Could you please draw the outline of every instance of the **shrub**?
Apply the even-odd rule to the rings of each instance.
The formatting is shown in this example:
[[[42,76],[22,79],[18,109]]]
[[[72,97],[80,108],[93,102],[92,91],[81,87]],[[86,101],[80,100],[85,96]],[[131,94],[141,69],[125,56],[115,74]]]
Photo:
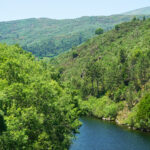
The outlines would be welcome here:
[[[111,100],[106,96],[102,96],[104,97],[98,99],[94,97],[90,97],[88,101],[81,102],[80,104],[80,108],[81,108],[83,112],[89,112],[86,114],[89,114],[99,118],[103,118],[104,117],[108,118],[115,119],[119,110],[123,109],[123,107],[122,102],[118,103],[116,103]]]
[[[72,55],[73,59],[74,58],[78,57],[78,53],[77,52],[73,52]]]

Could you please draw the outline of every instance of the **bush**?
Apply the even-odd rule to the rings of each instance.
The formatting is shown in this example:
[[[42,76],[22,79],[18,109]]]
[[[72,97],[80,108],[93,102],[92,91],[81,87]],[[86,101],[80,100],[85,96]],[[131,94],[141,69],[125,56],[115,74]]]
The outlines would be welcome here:
[[[118,110],[118,106],[114,103],[111,103],[113,104],[106,106],[108,105],[105,106],[104,113],[104,117],[108,117],[115,118],[117,115]]]
[[[103,97],[98,99],[94,97],[90,97],[88,101],[85,101],[79,104],[81,104],[80,106],[82,107],[80,107],[84,112],[87,111],[88,113],[89,114],[99,118],[104,118],[102,117],[113,119],[113,121],[116,117],[119,110],[123,109],[123,106],[121,102],[120,103],[116,103],[111,100],[106,96]]]

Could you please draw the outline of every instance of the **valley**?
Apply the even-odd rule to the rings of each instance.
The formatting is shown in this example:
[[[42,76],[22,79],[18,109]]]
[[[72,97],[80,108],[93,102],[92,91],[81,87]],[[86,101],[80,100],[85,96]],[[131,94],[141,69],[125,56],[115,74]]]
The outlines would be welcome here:
[[[111,149],[124,150],[150,150],[150,56],[150,8],[146,7],[125,13],[108,16],[86,16],[74,19],[62,19],[62,20],[43,18],[34,18],[11,21],[0,22],[0,150],[46,150],[85,150],[100,149],[107,150]]]

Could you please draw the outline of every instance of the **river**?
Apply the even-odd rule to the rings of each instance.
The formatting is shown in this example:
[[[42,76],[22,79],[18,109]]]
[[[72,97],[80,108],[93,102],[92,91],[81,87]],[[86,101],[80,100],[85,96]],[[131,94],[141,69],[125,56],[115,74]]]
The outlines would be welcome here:
[[[88,118],[80,118],[81,122],[83,123],[80,129],[79,128],[80,134],[76,134],[76,138],[77,139],[73,140],[73,144],[71,145],[70,150],[150,150],[150,134],[148,133],[142,133],[144,132],[130,130],[124,127],[121,127],[113,123],[96,119]]]

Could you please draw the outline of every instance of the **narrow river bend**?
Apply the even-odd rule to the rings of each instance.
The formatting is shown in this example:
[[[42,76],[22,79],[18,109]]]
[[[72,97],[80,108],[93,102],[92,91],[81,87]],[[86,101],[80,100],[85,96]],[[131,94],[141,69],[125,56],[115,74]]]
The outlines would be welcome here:
[[[144,132],[130,130],[126,128],[120,127],[118,126],[114,123],[107,122],[96,119],[88,118],[81,118],[81,121],[83,124],[80,129],[80,134],[77,134],[76,136],[76,140],[74,140],[72,146],[71,144],[70,150],[150,150],[150,134],[148,133],[142,133]]]

